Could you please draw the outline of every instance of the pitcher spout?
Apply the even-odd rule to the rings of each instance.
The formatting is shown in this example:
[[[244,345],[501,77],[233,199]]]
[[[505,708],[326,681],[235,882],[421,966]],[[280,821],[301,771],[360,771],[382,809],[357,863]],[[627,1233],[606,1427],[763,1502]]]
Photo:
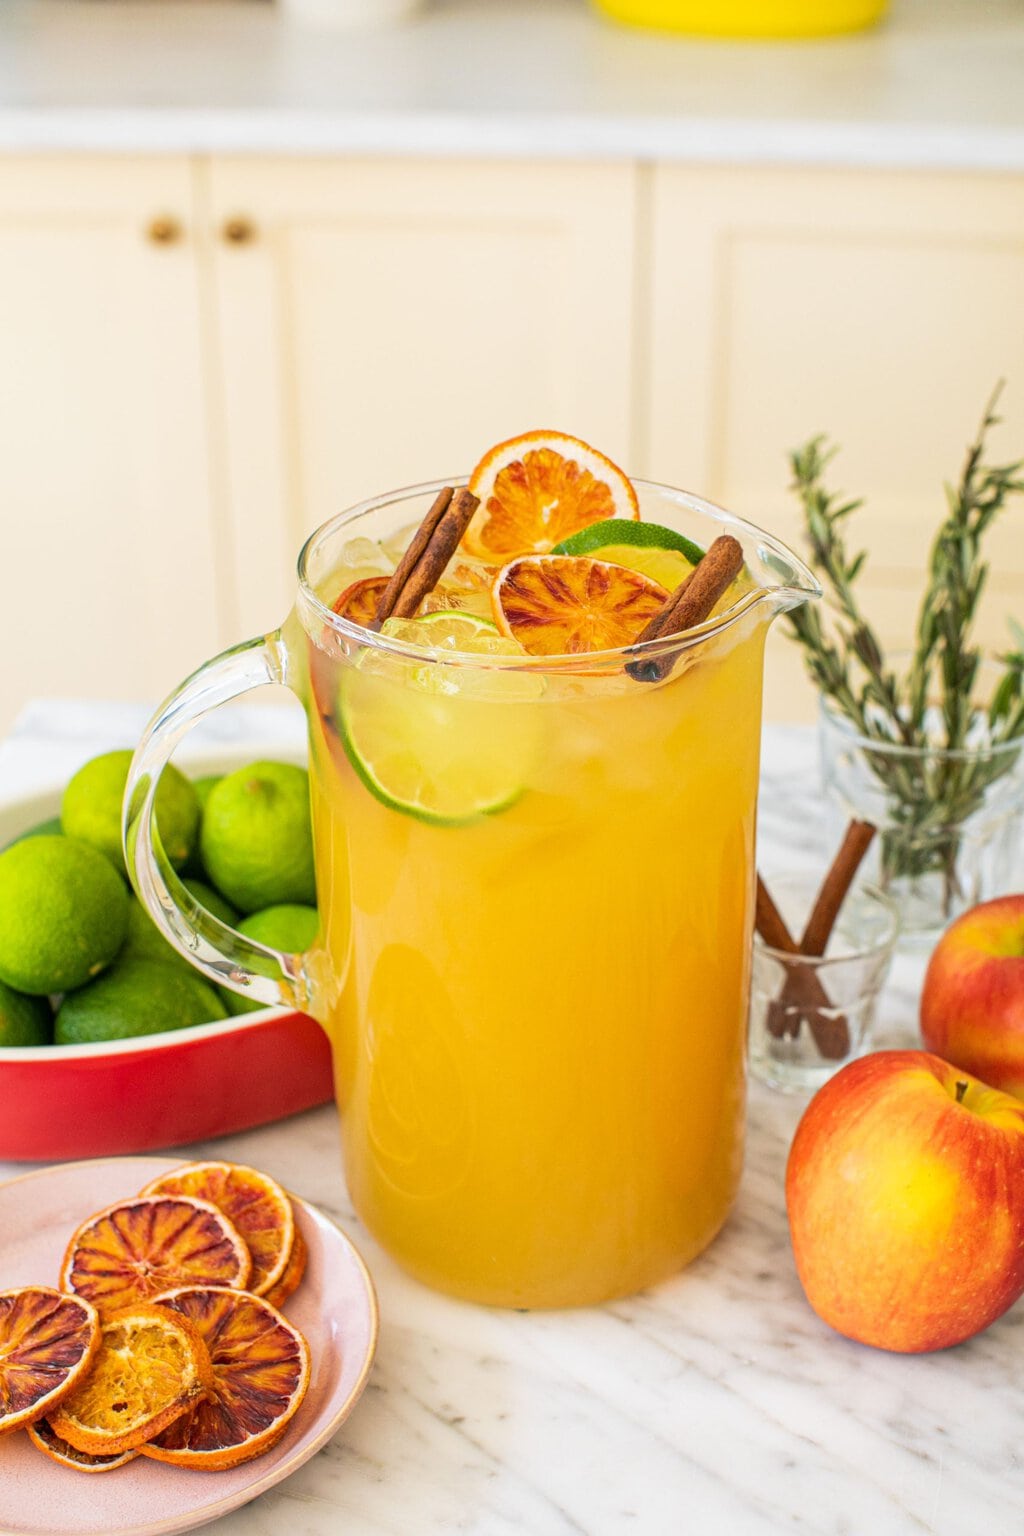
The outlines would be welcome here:
[[[730,611],[732,620],[756,608],[767,625],[776,617],[822,595],[821,585],[808,565],[784,543],[758,526],[717,505],[691,493],[646,481],[634,480],[644,518],[654,522],[671,523],[675,529],[706,549],[717,532],[734,535],[742,546],[748,582],[740,581],[741,594]],[[710,624],[707,633],[712,633],[716,625]]]
[[[818,600],[823,596],[821,584],[808,566],[785,545],[773,537],[758,531],[757,540],[748,550],[748,563],[761,589],[761,599],[766,606],[768,623],[780,614],[788,612],[811,600]]]

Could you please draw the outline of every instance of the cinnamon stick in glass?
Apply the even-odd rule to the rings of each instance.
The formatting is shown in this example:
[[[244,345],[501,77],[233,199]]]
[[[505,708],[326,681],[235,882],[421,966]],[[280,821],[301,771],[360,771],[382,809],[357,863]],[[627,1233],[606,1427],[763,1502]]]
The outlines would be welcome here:
[[[379,600],[372,628],[379,629],[388,617],[411,617],[416,614],[423,599],[436,585],[456,550],[479,503],[479,499],[465,487],[457,492],[446,486],[438,494],[403,555]]]
[[[865,821],[853,819],[848,825],[841,845],[821,887],[802,934],[799,947],[801,953],[810,956],[823,956],[840,909],[855,875],[875,835],[875,826]]]
[[[754,925],[766,945],[785,954],[815,958],[823,955],[841,906],[875,833],[872,824],[855,820],[850,823],[813,906],[799,944],[793,938],[759,875]],[[814,968],[796,965],[789,969],[779,996],[768,1007],[767,1029],[775,1038],[796,1034],[803,1019],[807,1021],[822,1057],[839,1060],[849,1052],[849,1025],[844,1015],[823,1016],[822,1010],[832,1011],[833,1006]]]

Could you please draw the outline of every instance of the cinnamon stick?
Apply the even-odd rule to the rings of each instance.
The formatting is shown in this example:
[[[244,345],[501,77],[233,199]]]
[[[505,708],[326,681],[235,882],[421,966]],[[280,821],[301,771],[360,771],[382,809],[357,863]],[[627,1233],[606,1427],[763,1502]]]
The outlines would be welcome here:
[[[771,948],[790,954],[799,954],[799,946],[791,934],[759,873],[756,881],[755,926],[763,941]]]
[[[759,873],[756,884],[755,927],[765,944],[771,948],[793,956],[799,954],[799,947],[778,910]],[[770,1002],[766,1022],[769,1033],[775,1038],[794,1037],[799,1033],[801,1019],[799,1015],[782,1007],[781,997]],[[786,982],[790,978],[787,971]]]
[[[768,1005],[767,1029],[776,1038],[797,1035],[801,1023],[805,1018],[821,1056],[828,1060],[839,1060],[848,1054],[850,1042],[848,1022],[843,1014],[834,1015],[831,1001],[813,967],[795,966],[788,969],[781,994]],[[755,925],[765,945],[786,955],[801,956],[801,950],[781,916],[760,875],[757,879]]]
[[[700,561],[673,592],[634,642],[637,646],[651,640],[685,632],[706,620],[743,565],[742,547],[732,535],[720,535],[712,543]],[[676,658],[674,654],[647,658],[627,663],[626,671],[637,681],[661,681],[668,675]]]
[[[368,628],[377,629],[391,615],[406,617],[415,614],[425,596],[434,588],[458,545],[480,500],[466,489],[457,493],[449,486],[439,492],[382,591]],[[324,729],[324,736],[332,753],[342,764],[346,759],[334,718],[335,681],[333,676],[334,658],[329,649],[309,641],[311,688]]]
[[[841,845],[821,887],[801,937],[799,948],[802,954],[810,956],[823,955],[842,904],[875,834],[875,828],[870,822],[854,819],[848,825]]]
[[[815,957],[823,956],[839,911],[876,831],[872,824],[854,819],[849,823],[840,846],[816,898],[799,943],[795,942],[759,875],[754,923],[766,945],[791,955]],[[819,1010],[832,1006],[816,973],[807,967],[795,966],[788,971],[779,996],[769,1006],[767,1028],[777,1038],[797,1034],[803,1016],[807,1020],[823,1057],[838,1059],[849,1051],[849,1029],[846,1017],[823,1018]],[[827,1037],[828,1050],[823,1047],[822,1035]]]
[[[479,503],[479,498],[465,488],[457,492],[446,486],[438,495],[403,555],[378,603],[372,627],[378,629],[388,617],[410,617],[416,614],[423,599],[436,585],[456,550]]]

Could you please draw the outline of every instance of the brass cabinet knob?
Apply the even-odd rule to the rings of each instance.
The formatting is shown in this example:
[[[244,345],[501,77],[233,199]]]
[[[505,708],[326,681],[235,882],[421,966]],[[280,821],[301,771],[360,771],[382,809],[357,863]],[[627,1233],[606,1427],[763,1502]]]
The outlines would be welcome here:
[[[172,215],[164,214],[155,216],[149,224],[146,231],[147,237],[151,243],[164,246],[174,244],[181,240],[184,231],[181,222]]]
[[[226,243],[239,246],[253,243],[257,237],[257,229],[254,223],[249,218],[242,216],[234,216],[226,219],[222,227],[222,238]]]

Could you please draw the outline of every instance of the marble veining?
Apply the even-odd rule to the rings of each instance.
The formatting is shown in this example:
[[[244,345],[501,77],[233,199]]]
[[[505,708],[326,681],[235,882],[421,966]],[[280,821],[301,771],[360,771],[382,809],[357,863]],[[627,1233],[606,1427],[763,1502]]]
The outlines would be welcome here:
[[[925,1357],[895,1357],[844,1341],[818,1320],[802,1298],[789,1249],[781,1187],[788,1144],[804,1100],[753,1087],[745,1171],[737,1207],[719,1239],[686,1272],[647,1293],[605,1307],[565,1313],[496,1313],[436,1296],[403,1275],[362,1229],[341,1178],[336,1115],[329,1107],[193,1150],[257,1163],[328,1212],[360,1246],[380,1292],[382,1324],[378,1361],[362,1404],[332,1443],[280,1487],[208,1528],[218,1536],[513,1536],[630,1536],[771,1536],[784,1531],[822,1536],[1010,1536],[1024,1525],[1024,1456],[1020,1450],[1019,1379],[1024,1352],[1024,1305],[1014,1309],[982,1336],[952,1351]],[[767,875],[822,859],[823,835],[813,731],[769,726],[765,735],[761,811],[761,865]],[[0,753],[0,795],[30,787],[43,762],[56,773],[136,732],[143,713],[122,707],[38,704],[28,709]],[[920,958],[900,957],[883,1001],[878,1037],[886,1043],[913,1043]],[[213,738],[267,740],[268,711],[250,709],[215,724]],[[25,1170],[0,1164],[0,1178]]]

